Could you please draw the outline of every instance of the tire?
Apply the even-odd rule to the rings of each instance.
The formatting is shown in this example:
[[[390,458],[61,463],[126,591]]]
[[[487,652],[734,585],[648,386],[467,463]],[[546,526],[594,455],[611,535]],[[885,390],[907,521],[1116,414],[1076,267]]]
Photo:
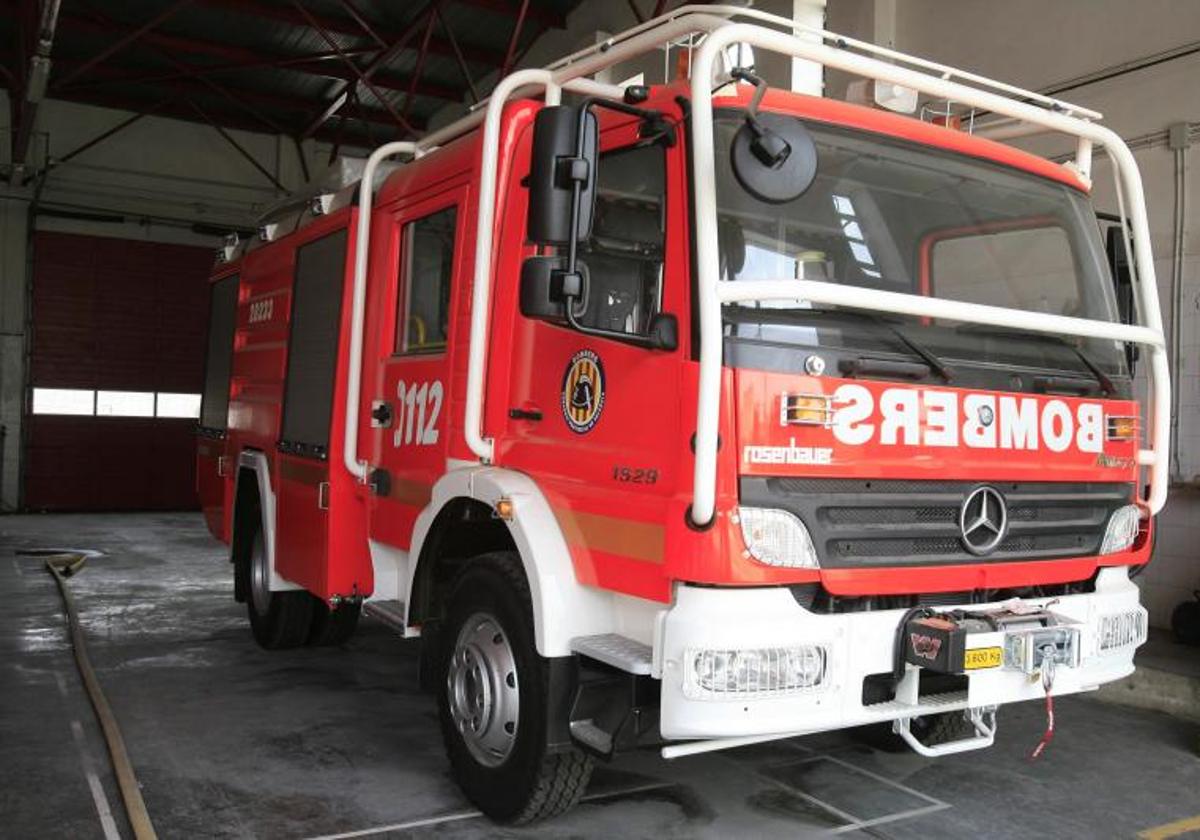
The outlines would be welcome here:
[[[524,824],[553,817],[571,808],[581,797],[591,776],[593,759],[578,751],[548,754],[546,748],[548,677],[547,660],[537,654],[533,640],[532,613],[527,584],[515,552],[498,552],[474,557],[453,587],[440,633],[437,693],[443,739],[454,777],[470,801],[492,820],[509,824]]]
[[[348,642],[356,630],[361,612],[361,605],[357,603],[345,603],[334,609],[313,595],[313,613],[306,644],[310,646],[339,646]]]
[[[249,620],[254,638],[262,648],[271,650],[292,648],[304,644],[308,637],[312,620],[314,598],[306,591],[269,591],[269,570],[261,525],[256,523],[253,537],[249,541],[249,556],[246,561],[235,564],[237,571],[243,578],[236,587],[245,593]]]

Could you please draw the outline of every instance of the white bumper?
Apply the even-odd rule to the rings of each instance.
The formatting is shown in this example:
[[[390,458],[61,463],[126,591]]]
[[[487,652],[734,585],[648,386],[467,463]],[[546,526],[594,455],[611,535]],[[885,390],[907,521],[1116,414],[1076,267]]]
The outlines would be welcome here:
[[[968,691],[917,698],[917,669],[911,668],[894,701],[863,705],[863,679],[869,675],[892,671],[897,626],[905,610],[816,615],[800,607],[787,588],[722,589],[679,586],[674,603],[659,624],[655,647],[654,673],[661,675],[661,734],[668,739],[713,738],[811,733],[959,709],[985,707],[1044,697],[1040,683],[1019,671],[1000,668],[970,672]],[[795,693],[770,696],[713,697],[689,684],[688,664],[701,649],[727,650],[786,647],[817,644],[827,648],[827,669],[822,685]],[[1131,674],[1137,641],[1102,653],[1098,637],[1103,616],[1141,611],[1137,590],[1123,567],[1102,570],[1094,593],[1050,599],[1030,599],[1025,603],[1047,608],[1081,628],[1081,657],[1078,667],[1057,667],[1053,688],[1056,696],[1084,691]],[[969,605],[976,611],[987,605]]]

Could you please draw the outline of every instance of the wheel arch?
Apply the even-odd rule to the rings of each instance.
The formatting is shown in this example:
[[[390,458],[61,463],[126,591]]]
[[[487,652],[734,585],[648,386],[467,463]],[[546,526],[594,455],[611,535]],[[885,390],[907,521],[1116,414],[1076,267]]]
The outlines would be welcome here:
[[[435,484],[431,502],[418,518],[414,529],[411,554],[418,561],[407,570],[408,624],[412,625],[432,616],[439,568],[445,559],[441,550],[447,534],[464,512],[480,523],[485,515],[487,525],[476,533],[485,534],[474,554],[507,549],[517,552],[528,583],[533,614],[535,644],[542,657],[569,656],[572,637],[611,632],[616,623],[612,594],[578,582],[567,544],[549,504],[532,478],[512,470],[483,466],[452,470]],[[494,514],[496,503],[504,498],[512,502],[512,516],[503,520]]]
[[[270,587],[272,591],[285,591],[302,588],[279,576],[276,570],[276,518],[275,497],[270,478],[270,467],[266,454],[258,450],[244,449],[239,453],[234,493],[233,526],[230,543],[230,561],[237,562],[244,554],[247,558],[249,547],[246,541],[254,515],[258,516],[270,571]],[[237,592],[238,600],[242,600],[245,593]]]

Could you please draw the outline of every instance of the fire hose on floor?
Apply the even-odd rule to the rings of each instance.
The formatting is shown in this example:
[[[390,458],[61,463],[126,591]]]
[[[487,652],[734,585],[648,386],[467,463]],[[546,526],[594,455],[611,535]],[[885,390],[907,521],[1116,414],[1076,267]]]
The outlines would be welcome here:
[[[53,575],[65,606],[75,660],[90,701],[102,730],[128,819],[137,840],[154,840],[157,836],[141,794],[138,779],[129,758],[118,723],[102,690],[88,656],[86,642],[67,580],[83,568],[91,552],[52,550],[22,552],[44,557],[47,570]]]

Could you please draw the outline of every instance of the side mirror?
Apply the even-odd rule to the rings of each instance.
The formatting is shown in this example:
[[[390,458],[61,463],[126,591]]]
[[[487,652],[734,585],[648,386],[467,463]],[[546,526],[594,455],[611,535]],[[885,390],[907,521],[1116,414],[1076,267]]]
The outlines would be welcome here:
[[[586,302],[588,283],[587,265],[581,260],[576,261],[576,273],[572,275],[566,272],[564,259],[556,256],[530,256],[522,263],[519,294],[519,308],[523,316],[560,323],[568,323],[566,308],[568,297]],[[577,306],[576,317],[580,314]]]
[[[598,133],[596,116],[589,108],[560,105],[543,107],[538,113],[534,122],[527,225],[530,240],[540,245],[563,245],[590,237],[595,199],[596,164],[598,155]]]

